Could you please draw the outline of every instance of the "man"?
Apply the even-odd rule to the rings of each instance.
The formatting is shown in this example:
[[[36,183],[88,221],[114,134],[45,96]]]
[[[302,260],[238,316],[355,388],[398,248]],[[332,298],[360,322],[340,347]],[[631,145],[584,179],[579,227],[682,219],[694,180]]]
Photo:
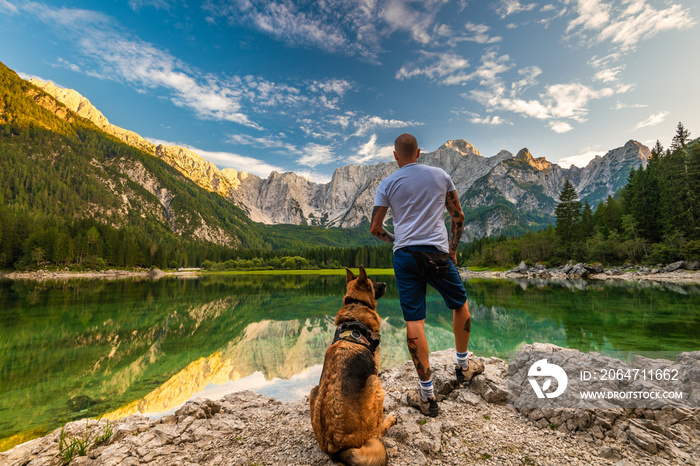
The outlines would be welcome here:
[[[471,328],[471,321],[465,290],[456,267],[457,259],[456,253],[462,233],[464,217],[455,187],[449,175],[440,168],[427,166],[417,163],[420,153],[416,138],[409,134],[402,134],[395,140],[394,157],[400,169],[382,181],[377,189],[371,223],[371,233],[382,241],[395,244],[393,262],[400,301],[407,327],[407,345],[420,380],[419,390],[410,392],[407,397],[408,404],[418,409],[424,414],[433,417],[438,416],[439,408],[434,393],[428,355],[429,351],[424,329],[426,313],[426,284],[430,284],[441,294],[448,308],[453,309],[453,326],[457,362],[455,372],[459,383],[470,381],[472,377],[484,370],[483,364],[468,354],[468,344]],[[419,263],[416,251],[440,251],[449,255],[449,270],[444,278],[429,278]],[[392,209],[395,235],[384,229],[383,222],[389,208]],[[451,218],[451,225],[449,239],[444,222],[445,206]]]

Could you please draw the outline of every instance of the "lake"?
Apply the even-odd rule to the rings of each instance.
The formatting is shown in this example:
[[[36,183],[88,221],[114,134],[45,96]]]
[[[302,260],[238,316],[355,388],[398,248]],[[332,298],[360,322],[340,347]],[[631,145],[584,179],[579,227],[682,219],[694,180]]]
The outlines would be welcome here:
[[[239,275],[229,274],[186,278],[46,281],[0,280],[0,451],[47,433],[66,422],[89,416],[114,419],[139,412],[155,417],[172,412],[195,395],[215,398],[246,388],[284,401],[303,398],[318,381],[325,351],[334,333],[333,317],[341,305],[345,287],[344,275]],[[632,354],[663,351],[671,355],[700,349],[700,285],[659,284],[646,282],[617,282],[473,279],[466,283],[473,323],[470,349],[480,356],[497,356],[505,359],[525,343],[548,342],[585,351],[615,351]],[[390,275],[373,277],[387,283],[387,294],[379,302],[379,313],[383,318],[381,354],[384,368],[410,360],[405,345],[405,332],[394,278]],[[437,294],[429,294],[426,330],[431,351],[452,348],[451,315]]]

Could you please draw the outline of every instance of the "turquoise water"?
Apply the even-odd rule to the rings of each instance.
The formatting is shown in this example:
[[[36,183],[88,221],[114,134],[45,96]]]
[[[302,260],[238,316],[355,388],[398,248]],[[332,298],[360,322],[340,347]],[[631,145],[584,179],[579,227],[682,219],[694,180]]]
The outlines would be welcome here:
[[[171,412],[192,396],[219,397],[233,390],[250,389],[282,399],[302,398],[318,379],[325,349],[333,337],[332,319],[341,304],[345,288],[343,276],[288,275],[211,275],[198,278],[149,280],[0,281],[0,449],[5,449],[59,427],[62,423],[88,416],[118,417],[138,412],[156,415]],[[547,342],[587,351],[616,351],[634,354],[663,350],[673,354],[700,349],[700,285],[492,280],[473,280],[466,282],[473,322],[470,349],[479,355],[504,357],[526,343]],[[405,332],[393,276],[374,277],[388,283],[387,295],[379,301],[379,313],[385,320],[382,335],[382,360],[385,368],[409,360],[405,345]],[[429,295],[426,328],[431,351],[454,347],[450,311],[445,309],[438,294]]]

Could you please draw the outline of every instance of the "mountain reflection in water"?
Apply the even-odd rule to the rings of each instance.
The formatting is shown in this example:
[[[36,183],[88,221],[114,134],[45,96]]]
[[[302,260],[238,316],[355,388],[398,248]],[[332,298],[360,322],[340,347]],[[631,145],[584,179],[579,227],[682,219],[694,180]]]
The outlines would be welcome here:
[[[155,415],[171,412],[192,397],[218,398],[236,390],[249,389],[283,400],[303,398],[318,381],[326,349],[334,333],[333,317],[341,305],[345,289],[344,276],[274,275],[221,275],[189,280],[174,279],[105,281],[77,280],[51,282],[0,281],[0,365],[3,375],[0,385],[0,450],[45,433],[70,420],[103,415],[112,419],[139,412]],[[700,343],[698,294],[698,285],[669,285],[539,281],[473,280],[466,283],[474,326],[469,348],[481,356],[506,357],[523,344],[539,341],[590,351],[695,351]],[[387,293],[379,302],[379,312],[383,319],[381,351],[382,367],[391,367],[409,360],[405,342],[405,330],[393,277],[386,275]],[[431,351],[454,347],[450,310],[446,310],[438,294],[429,293],[426,329]]]

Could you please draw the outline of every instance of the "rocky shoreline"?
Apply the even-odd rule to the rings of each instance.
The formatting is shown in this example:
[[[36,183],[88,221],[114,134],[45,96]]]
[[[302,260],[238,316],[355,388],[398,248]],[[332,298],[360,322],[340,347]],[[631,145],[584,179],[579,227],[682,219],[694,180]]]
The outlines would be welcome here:
[[[165,272],[159,269],[139,270],[122,270],[111,269],[102,271],[87,271],[83,272],[67,271],[46,271],[42,270],[31,272],[18,272],[4,273],[0,270],[0,278],[15,280],[34,280],[38,281],[55,280],[66,280],[76,278],[99,279],[115,280],[129,278],[142,278],[155,279],[167,276],[174,276],[185,277],[197,275],[198,270],[181,270]]]
[[[528,266],[523,262],[513,269],[506,271],[474,271],[467,268],[459,268],[460,275],[464,280],[472,278],[519,278],[542,279],[572,279],[658,281],[685,283],[700,283],[700,261],[679,261],[670,265],[651,268],[628,264],[622,267],[604,268],[598,264],[593,265],[581,263],[549,268],[543,265]],[[47,281],[45,280],[66,280],[75,278],[104,279],[112,280],[130,278],[156,279],[166,276],[191,277],[200,275],[200,269],[171,271],[165,272],[158,269],[142,270],[110,270],[101,271],[74,272],[70,271],[45,271],[0,273],[0,279]]]
[[[394,412],[398,420],[383,439],[392,465],[425,465],[502,464],[506,465],[611,464],[622,465],[655,464],[699,464],[700,459],[698,410],[675,406],[656,409],[625,409],[617,407],[595,411],[556,409],[523,409],[507,403],[509,392],[509,365],[497,358],[481,358],[487,368],[466,387],[457,387],[453,371],[453,349],[430,354],[433,378],[441,410],[439,417],[427,418],[405,403],[405,394],[416,386],[415,372],[410,362],[382,372],[379,376],[386,391],[385,413]],[[135,414],[110,425],[114,432],[109,440],[73,460],[71,465],[190,465],[197,464],[220,465],[334,465],[316,444],[310,424],[308,399],[285,403],[247,391],[228,395],[219,400],[200,399],[186,404],[173,415],[154,420]],[[61,428],[46,436],[30,441],[0,454],[0,464],[33,466],[61,464],[57,457]],[[104,432],[107,421],[81,420],[65,425],[67,437],[78,437],[86,434]],[[675,364],[692,364],[695,376],[699,373],[700,352],[680,354]],[[532,344],[522,349],[570,355],[578,352],[544,344]]]
[[[592,264],[578,263],[549,268],[541,264],[529,266],[522,262],[516,267],[510,270],[502,272],[488,271],[473,271],[466,268],[459,269],[462,279],[477,278],[519,278],[542,279],[580,279],[601,280],[656,281],[687,283],[700,283],[700,261],[679,261],[672,264],[651,268],[629,264],[621,267],[605,268],[598,264]]]

